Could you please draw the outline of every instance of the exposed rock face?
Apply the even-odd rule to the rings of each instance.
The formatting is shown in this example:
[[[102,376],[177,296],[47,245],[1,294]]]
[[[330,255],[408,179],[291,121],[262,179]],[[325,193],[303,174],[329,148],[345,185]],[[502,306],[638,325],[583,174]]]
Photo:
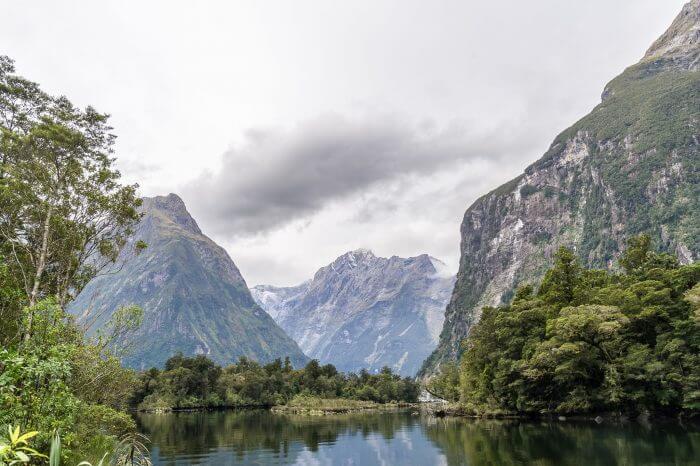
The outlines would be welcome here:
[[[642,62],[653,62],[658,61],[657,66],[661,65],[665,67],[674,66],[682,70],[693,70],[697,71],[700,67],[700,0],[693,0],[686,4],[671,26],[649,49]]]
[[[446,319],[439,346],[424,365],[420,375],[431,375],[443,361],[456,359],[472,325],[479,318],[482,307],[508,302],[519,283],[538,283],[560,245],[573,248],[588,267],[615,267],[615,260],[630,236],[645,233],[650,234],[657,248],[676,254],[684,262],[696,261],[700,254],[700,47],[700,0],[695,0],[686,5],[669,30],[649,50],[640,63],[629,68],[606,87],[602,102],[588,115],[557,137],[547,153],[520,176],[477,200],[467,209],[461,228],[461,259],[456,286],[446,313]]]
[[[454,285],[454,278],[444,272],[444,264],[426,255],[410,258],[381,258],[366,250],[357,250],[342,255],[329,265],[320,269],[312,280],[292,288],[280,288],[263,285],[252,288],[253,296],[297,343],[307,355],[324,363],[332,363],[342,371],[357,371],[364,368],[374,372],[386,365],[403,375],[414,375],[425,358],[435,347],[444,317],[444,310]]]
[[[260,361],[269,361],[275,358],[289,356],[297,367],[307,361],[300,349],[254,301],[241,274],[225,250],[203,234],[179,197],[171,194],[164,197],[145,198],[142,209],[144,213],[135,237],[148,243],[148,248],[137,256],[125,258],[123,266],[114,273],[101,276],[91,281],[69,308],[83,322],[95,320],[89,331],[94,332],[106,323],[119,307],[131,304],[139,305],[144,311],[144,322],[138,333],[125,343],[133,344],[133,351],[124,358],[125,364],[138,368],[160,366],[171,356],[179,351],[186,355],[204,354],[221,364],[235,362],[241,355]]]

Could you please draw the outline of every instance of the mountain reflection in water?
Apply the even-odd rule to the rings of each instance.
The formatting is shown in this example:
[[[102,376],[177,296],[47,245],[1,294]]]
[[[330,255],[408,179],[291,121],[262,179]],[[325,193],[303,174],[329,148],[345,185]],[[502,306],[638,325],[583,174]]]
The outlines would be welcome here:
[[[141,431],[151,439],[154,465],[210,464],[215,465],[348,465],[499,465],[522,464],[554,465],[675,464],[697,464],[700,457],[700,427],[696,424],[669,423],[645,425],[632,422],[623,425],[597,424],[593,422],[527,422],[438,418],[415,415],[407,411],[367,413],[327,416],[293,416],[273,413],[263,410],[242,410],[163,414],[139,414],[137,418]]]

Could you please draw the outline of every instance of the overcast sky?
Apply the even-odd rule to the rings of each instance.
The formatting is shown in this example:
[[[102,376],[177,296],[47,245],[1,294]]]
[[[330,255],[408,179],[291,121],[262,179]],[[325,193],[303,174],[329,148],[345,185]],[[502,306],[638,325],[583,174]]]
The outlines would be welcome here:
[[[382,256],[430,254],[445,261],[456,272],[459,256],[459,225],[465,210],[476,198],[513,177],[545,151],[556,134],[587,113],[598,101],[605,83],[641,58],[647,47],[668,27],[685,0],[491,0],[211,1],[26,1],[1,3],[0,52],[14,58],[19,73],[38,82],[49,92],[64,94],[81,106],[90,104],[111,115],[118,138],[118,165],[129,182],[138,182],[144,195],[179,193],[204,232],[226,247],[250,284],[291,285],[311,277],[316,270],[347,250],[365,247]]]

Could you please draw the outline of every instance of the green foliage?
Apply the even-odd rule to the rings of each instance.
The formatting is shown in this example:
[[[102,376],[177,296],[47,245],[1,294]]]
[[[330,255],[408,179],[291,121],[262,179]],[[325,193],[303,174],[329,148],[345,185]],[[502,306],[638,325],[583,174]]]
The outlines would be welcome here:
[[[700,277],[700,264],[680,266],[673,256],[651,252],[649,237],[632,238],[620,262],[626,272],[619,274],[598,270],[584,270],[570,251],[560,249],[553,267],[546,274],[537,293],[530,286],[520,289],[511,305],[484,309],[480,322],[473,327],[461,363],[461,402],[475,412],[532,413],[582,413],[599,411],[652,412],[697,411],[700,407],[700,328],[698,316],[698,284]]]
[[[26,296],[15,276],[11,272],[11,268],[1,255],[0,257],[0,323],[0,343],[8,347],[11,342],[19,341],[20,317],[20,311]]]
[[[460,375],[458,365],[452,362],[446,362],[441,368],[440,372],[429,380],[426,388],[433,395],[446,400],[454,402],[459,400],[460,394],[459,383],[460,385]]]
[[[140,201],[136,196],[136,185],[120,185],[120,174],[113,166],[112,148],[115,138],[108,124],[108,116],[90,107],[78,109],[65,97],[53,97],[42,91],[37,84],[14,74],[13,61],[6,57],[0,57],[0,258],[0,309],[9,322],[18,323],[23,306],[32,307],[43,298],[54,297],[63,308],[96,274],[115,261],[124,247],[140,217],[137,211]],[[4,344],[11,344],[17,329],[9,326],[0,333]],[[28,339],[32,329],[30,313],[24,337]],[[137,250],[143,249],[143,244],[136,243]]]
[[[521,175],[479,198],[466,212],[462,230],[462,248],[469,251],[462,258],[453,297],[446,314],[447,320],[438,348],[425,362],[419,376],[430,375],[443,361],[455,359],[461,354],[460,340],[465,337],[474,323],[475,311],[497,269],[494,259],[514,257],[510,264],[516,267],[516,275],[526,273],[532,281],[542,277],[532,269],[550,265],[545,254],[529,254],[527,258],[501,248],[497,252],[488,242],[498,234],[505,218],[547,212],[552,218],[527,222],[530,229],[554,223],[559,231],[552,231],[551,243],[570,245],[588,268],[609,268],[623,247],[620,238],[649,233],[655,249],[685,254],[684,261],[700,255],[700,147],[697,142],[700,101],[700,73],[654,59],[642,62],[627,69],[607,85],[602,101],[594,110],[556,137],[548,151]],[[513,194],[525,176],[535,179],[543,191],[543,206],[534,205],[530,198],[523,203],[512,203]],[[584,157],[574,163],[561,163],[568,160],[566,152],[574,146]],[[543,240],[534,235],[529,238],[534,245]],[[523,186],[523,197],[532,189]]]
[[[136,196],[136,185],[122,185],[111,154],[115,137],[108,125],[108,116],[92,108],[78,109],[66,97],[53,97],[42,91],[38,84],[16,75],[12,59],[0,55],[0,425],[20,424],[38,432],[35,440],[41,450],[47,450],[53,432],[61,431],[64,447],[55,449],[66,459],[94,446],[113,445],[118,436],[135,429],[134,421],[122,411],[136,378],[133,373],[122,368],[114,354],[107,352],[108,341],[133,331],[139,324],[142,310],[131,307],[116,312],[105,333],[94,342],[85,339],[83,333],[64,312],[64,307],[90,280],[115,261],[124,249],[140,216],[137,211],[140,201]],[[136,241],[135,250],[142,250],[146,245]],[[57,453],[53,453],[52,464],[57,464]]]
[[[94,466],[102,466],[108,464],[116,466],[151,466],[150,453],[145,445],[148,439],[140,434],[130,433],[123,436],[113,449],[103,454],[99,460]],[[60,466],[62,455],[62,444],[60,435],[57,432],[53,437],[51,443],[49,461],[49,466]],[[82,461],[76,466],[93,466],[92,462],[86,461]]]
[[[60,430],[63,434],[64,444],[63,453],[66,458],[84,454],[95,447],[101,448],[114,442],[117,437],[135,429],[132,418],[119,410],[124,408],[136,380],[133,373],[121,367],[115,357],[102,352],[100,348],[83,339],[81,331],[75,327],[55,300],[44,300],[24,312],[24,326],[31,313],[34,330],[30,338],[13,347],[0,349],[0,425],[20,423],[40,432],[37,438],[39,450],[47,451],[52,431]]]
[[[0,464],[11,466],[17,464],[25,464],[30,463],[34,459],[46,458],[46,456],[41,454],[37,451],[29,446],[28,441],[36,436],[39,432],[35,431],[21,433],[19,425],[15,427],[8,425],[8,438],[0,438]]]
[[[142,409],[161,409],[224,406],[269,406],[285,404],[298,395],[326,399],[341,398],[386,403],[393,401],[416,401],[419,389],[416,383],[408,377],[402,378],[386,367],[377,374],[370,374],[366,371],[347,374],[339,373],[332,364],[321,365],[314,359],[301,369],[293,369],[288,358],[283,362],[279,359],[263,366],[242,356],[238,363],[222,368],[204,356],[188,358],[178,354],[168,360],[163,371],[153,368],[141,374],[140,381],[132,397],[132,404]]]

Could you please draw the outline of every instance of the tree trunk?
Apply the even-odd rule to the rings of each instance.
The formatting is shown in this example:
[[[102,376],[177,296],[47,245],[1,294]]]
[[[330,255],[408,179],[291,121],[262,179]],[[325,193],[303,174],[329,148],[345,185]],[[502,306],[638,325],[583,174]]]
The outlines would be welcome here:
[[[43,232],[41,248],[34,279],[33,287],[29,297],[29,305],[30,309],[36,304],[42,277],[46,264],[48,252],[48,245],[50,230],[50,223],[52,215],[53,206],[49,205],[43,227]],[[31,335],[33,316],[33,311],[30,310],[27,327],[24,337],[25,342],[29,339]]]

